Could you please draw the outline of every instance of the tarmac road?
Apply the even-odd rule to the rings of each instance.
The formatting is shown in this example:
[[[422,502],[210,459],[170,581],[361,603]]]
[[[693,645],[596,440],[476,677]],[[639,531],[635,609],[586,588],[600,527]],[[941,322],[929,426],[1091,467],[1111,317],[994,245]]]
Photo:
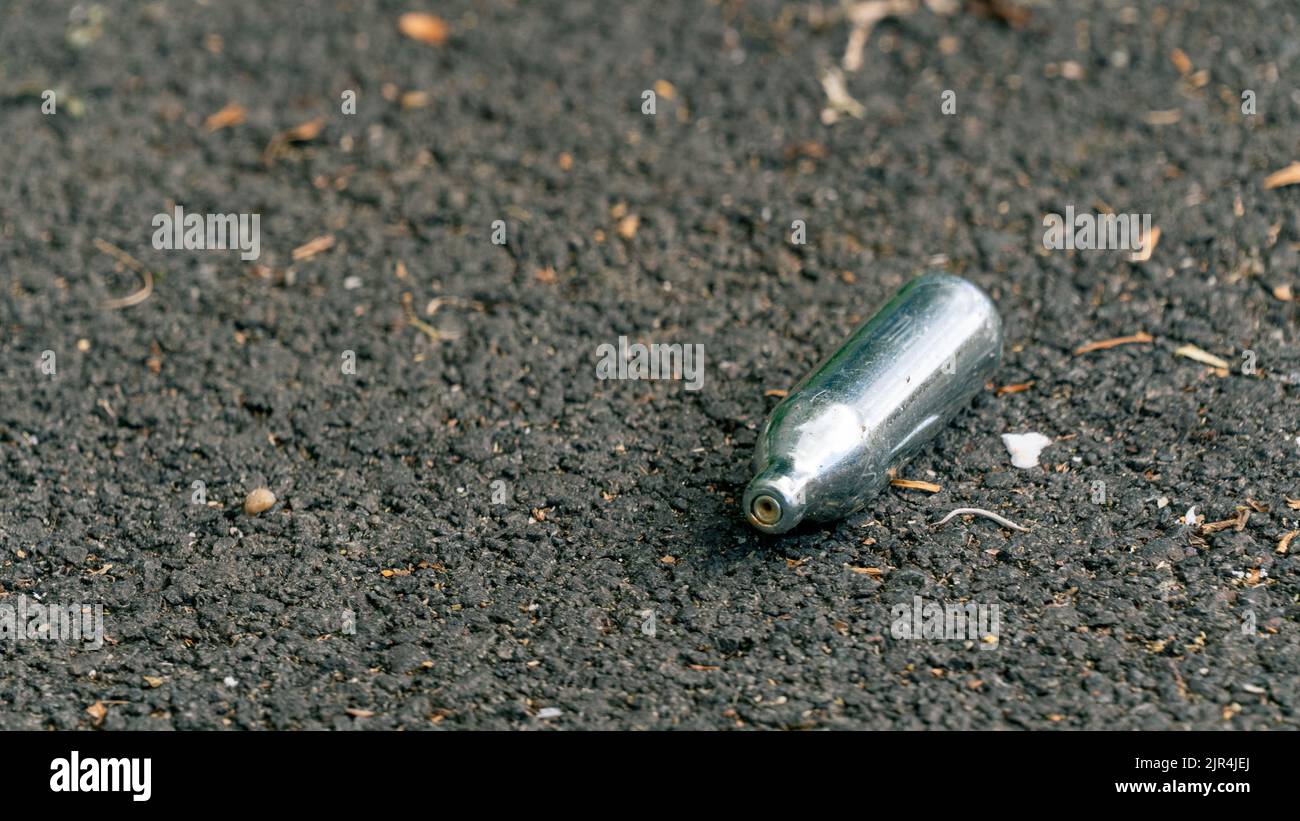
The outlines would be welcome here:
[[[0,12],[0,616],[19,602],[103,608],[104,644],[31,638],[0,640],[0,728],[1296,728],[1300,691],[1297,553],[1276,547],[1300,522],[1300,367],[1297,327],[1300,287],[1300,186],[1264,187],[1266,177],[1300,159],[1300,10],[1293,1],[1033,3],[1026,22],[937,3],[881,22],[869,35],[835,123],[826,124],[825,72],[841,66],[852,27],[835,4],[557,2],[81,3],[16,1]],[[939,493],[890,488],[862,515],[774,540],[751,531],[738,509],[757,429],[777,398],[902,284],[925,269],[960,273],[988,290],[1004,314],[1008,347],[994,387],[1033,383],[1019,392],[987,392],[899,476],[940,484]],[[1046,250],[1042,218],[1065,211],[1149,214],[1161,238],[1145,263],[1122,251]],[[244,261],[237,250],[155,250],[153,218],[181,204],[188,213],[260,214],[260,257]],[[596,379],[597,347],[629,340],[703,345],[703,383]],[[922,602],[999,608],[998,639],[897,639],[893,608]],[[1035,431],[1053,438],[1038,469],[1013,469],[1000,434]],[[412,9],[437,13],[450,29],[442,45],[403,35],[397,18]],[[978,518],[928,526],[957,506],[990,508],[1030,529],[1020,534]],[[138,304],[113,307],[144,280],[95,242],[101,239],[158,274]],[[279,499],[267,513],[244,515],[244,495],[265,484]],[[1075,356],[1080,344],[1141,333],[1153,339]],[[1227,360],[1226,372],[1173,353],[1187,344]],[[1181,524],[1190,507],[1208,523],[1251,515],[1214,533]],[[335,244],[294,260],[293,250],[327,234]]]

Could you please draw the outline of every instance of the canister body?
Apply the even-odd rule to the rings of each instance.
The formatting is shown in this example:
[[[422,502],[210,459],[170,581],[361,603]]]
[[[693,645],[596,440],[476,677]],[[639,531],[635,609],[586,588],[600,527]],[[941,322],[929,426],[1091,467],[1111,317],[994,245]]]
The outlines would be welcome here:
[[[892,299],[808,375],[774,409],[761,430],[754,457],[755,475],[744,493],[743,507],[752,526],[767,533],[785,533],[803,520],[829,521],[858,511],[888,483],[888,471],[901,465],[945,427],[982,387],[1001,361],[1002,323],[992,300],[974,284],[952,275],[929,274],[907,283]]]

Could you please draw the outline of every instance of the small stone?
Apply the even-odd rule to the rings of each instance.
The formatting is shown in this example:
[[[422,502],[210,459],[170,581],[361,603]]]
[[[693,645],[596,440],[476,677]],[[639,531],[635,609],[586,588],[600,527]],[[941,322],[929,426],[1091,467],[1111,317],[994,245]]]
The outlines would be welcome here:
[[[248,515],[256,515],[267,510],[273,506],[277,500],[274,494],[268,489],[263,487],[255,489],[248,494],[244,502],[243,507],[244,512]]]

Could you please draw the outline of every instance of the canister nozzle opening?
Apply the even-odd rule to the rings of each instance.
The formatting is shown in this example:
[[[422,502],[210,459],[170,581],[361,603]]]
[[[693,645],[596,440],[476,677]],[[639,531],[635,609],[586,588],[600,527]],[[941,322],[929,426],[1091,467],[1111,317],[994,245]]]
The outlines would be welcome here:
[[[742,503],[742,508],[750,524],[757,529],[766,533],[777,534],[785,533],[798,525],[804,516],[805,506],[802,502],[803,486],[801,482],[796,482],[779,469],[770,469],[761,473],[747,487]]]
[[[750,515],[758,523],[769,527],[777,524],[780,520],[782,512],[780,502],[770,495],[764,494],[756,497],[751,504]]]

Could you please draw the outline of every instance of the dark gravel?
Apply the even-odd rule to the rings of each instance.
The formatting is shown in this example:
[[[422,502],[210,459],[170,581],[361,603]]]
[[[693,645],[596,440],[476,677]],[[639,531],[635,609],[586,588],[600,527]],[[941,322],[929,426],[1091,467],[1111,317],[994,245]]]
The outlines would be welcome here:
[[[1276,285],[1300,286],[1300,186],[1264,190],[1263,177],[1300,159],[1300,11],[1293,2],[1034,4],[1024,28],[976,11],[919,11],[878,25],[846,87],[867,113],[825,126],[820,72],[839,63],[850,28],[833,3],[437,2],[452,37],[439,47],[401,36],[397,16],[424,3],[82,3],[17,1],[0,9],[0,277],[0,602],[103,603],[107,641],[99,650],[46,641],[0,641],[0,728],[1296,728],[1300,694],[1297,557],[1274,549],[1300,518],[1284,501],[1300,497],[1300,303],[1274,297]],[[985,394],[903,474],[943,485],[939,494],[890,489],[863,516],[773,540],[750,531],[737,508],[757,427],[787,388],[901,284],[927,268],[961,273],[988,289],[1004,312],[1009,342],[997,384],[1033,382],[1023,393]],[[1131,263],[1124,252],[1045,252],[1042,216],[1068,207],[1150,213],[1162,236],[1150,262]],[[260,213],[262,257],[254,264],[229,251],[155,251],[151,218],[179,203],[192,212]],[[619,337],[705,346],[705,387],[690,393],[678,382],[597,381],[596,348]],[[890,608],[914,598],[999,605],[1000,643],[893,639]],[[140,288],[140,277],[95,248],[101,237],[160,273],[150,297],[118,311],[101,303]],[[999,434],[1036,430],[1055,438],[1039,470],[1012,469]],[[979,519],[931,532],[926,523],[959,506],[989,507],[1031,528],[1016,534]],[[1179,523],[1191,505],[1209,521],[1231,518],[1248,499],[1259,504],[1244,527],[1196,537]],[[324,130],[262,162],[274,136],[320,116]],[[1141,331],[1156,340],[1075,357],[1078,344]],[[204,120],[231,101],[247,109],[247,122],[209,133]],[[244,494],[265,484],[280,501],[256,519],[242,514]],[[1191,343],[1233,364],[1226,376],[1172,352]],[[326,233],[336,245],[297,262],[291,250]],[[641,113],[642,92],[660,82],[655,115]],[[446,338],[436,341],[408,319],[404,293],[417,316]],[[44,88],[58,90],[58,114],[41,114]],[[355,116],[339,112],[344,89],[359,92]],[[807,245],[789,243],[794,219],[807,221]],[[492,221],[507,222],[508,244],[491,244]],[[1242,90],[1254,90],[1258,114],[1242,116]],[[956,91],[957,114],[940,113],[943,90]],[[41,373],[42,351],[55,351],[57,374]],[[1174,124],[1152,124],[1150,112],[1178,111]],[[212,505],[191,503],[198,480]]]

